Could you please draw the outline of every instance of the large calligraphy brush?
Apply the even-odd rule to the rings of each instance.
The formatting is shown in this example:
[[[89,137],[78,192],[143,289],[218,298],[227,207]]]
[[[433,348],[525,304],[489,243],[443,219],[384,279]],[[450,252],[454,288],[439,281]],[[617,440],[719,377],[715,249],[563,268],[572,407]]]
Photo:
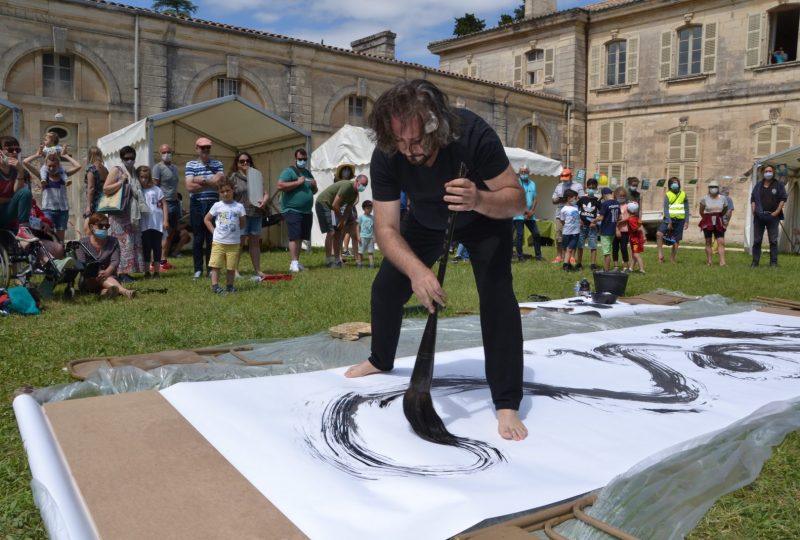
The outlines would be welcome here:
[[[431,388],[434,362],[439,305],[434,302],[434,311],[428,317],[416,358],[409,385],[404,395],[403,402],[404,413],[414,432],[422,438],[433,443],[451,445],[457,442],[458,438],[449,433],[434,407],[431,394]],[[447,225],[443,246],[443,251],[439,261],[437,277],[439,284],[443,285],[448,260],[449,248],[452,242],[455,224],[456,212],[449,211]],[[467,173],[466,164],[460,163],[459,178],[464,178]]]

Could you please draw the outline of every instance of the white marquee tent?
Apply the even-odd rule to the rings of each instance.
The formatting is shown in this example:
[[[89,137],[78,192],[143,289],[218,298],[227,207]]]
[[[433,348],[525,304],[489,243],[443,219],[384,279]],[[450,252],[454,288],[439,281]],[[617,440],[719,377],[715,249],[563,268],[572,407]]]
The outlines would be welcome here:
[[[279,173],[294,162],[294,149],[299,148],[310,149],[310,134],[275,114],[259,107],[237,95],[231,95],[149,116],[99,139],[98,145],[108,166],[120,164],[119,151],[123,146],[133,146],[137,152],[136,165],[152,165],[161,159],[157,154],[160,144],[169,143],[174,149],[173,159],[182,178],[185,164],[196,157],[195,142],[198,137],[207,137],[213,141],[212,156],[224,163],[227,172],[230,168],[236,151],[247,151],[253,156],[255,167],[261,171],[265,180],[265,190],[274,193]],[[264,230],[264,237],[272,246],[285,244],[285,224],[281,224]],[[184,196],[184,209],[188,209],[188,198],[182,181],[178,189]]]

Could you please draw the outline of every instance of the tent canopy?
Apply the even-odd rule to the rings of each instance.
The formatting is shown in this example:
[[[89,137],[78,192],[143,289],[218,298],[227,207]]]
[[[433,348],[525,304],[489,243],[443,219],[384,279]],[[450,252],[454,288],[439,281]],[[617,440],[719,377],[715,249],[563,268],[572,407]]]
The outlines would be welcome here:
[[[262,172],[265,180],[264,190],[274,195],[278,177],[281,171],[294,163],[294,150],[298,148],[310,149],[310,134],[270,111],[265,110],[237,95],[232,95],[152,115],[97,140],[107,166],[120,165],[119,150],[125,146],[133,146],[137,151],[136,165],[151,165],[160,160],[158,150],[160,145],[167,143],[173,147],[173,161],[182,176],[186,162],[197,158],[195,142],[198,137],[207,137],[213,141],[211,156],[223,162],[227,171],[232,169],[236,151],[247,151],[252,155],[255,167]],[[265,230],[264,235],[271,244],[284,243],[285,237],[282,224]],[[185,187],[181,181],[179,190],[188,204]]]

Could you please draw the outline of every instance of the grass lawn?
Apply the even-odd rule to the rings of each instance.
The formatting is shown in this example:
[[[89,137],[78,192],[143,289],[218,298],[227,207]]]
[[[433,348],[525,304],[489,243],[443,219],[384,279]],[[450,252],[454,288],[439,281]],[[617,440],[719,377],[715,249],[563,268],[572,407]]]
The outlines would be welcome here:
[[[294,281],[258,284],[240,279],[237,295],[211,295],[208,279],[191,280],[191,256],[171,260],[177,266],[158,282],[138,280],[133,288],[168,287],[168,294],[143,294],[133,301],[122,299],[100,302],[93,297],[80,296],[70,303],[59,299],[48,302],[41,316],[28,318],[13,316],[0,319],[0,403],[0,539],[45,538],[45,532],[31,496],[29,471],[11,406],[14,389],[26,385],[41,387],[71,381],[62,368],[69,359],[92,356],[133,354],[168,349],[200,347],[247,339],[282,338],[312,334],[342,322],[369,321],[370,284],[376,270],[358,269],[351,263],[341,270],[323,268],[323,255],[317,251],[301,258],[310,271],[296,275]],[[800,433],[794,433],[779,446],[756,482],[719,500],[690,538],[800,538]],[[654,247],[649,243],[645,255],[647,274],[630,276],[626,293],[635,294],[662,288],[697,295],[716,293],[741,302],[756,296],[800,299],[796,278],[800,272],[800,258],[783,255],[778,268],[749,269],[749,257],[741,252],[728,253],[728,267],[706,267],[703,250],[681,248],[678,263],[657,264]],[[591,273],[566,274],[555,264],[531,261],[513,264],[516,296],[521,302],[534,293],[556,298],[572,295],[575,281]],[[449,265],[447,278],[448,308],[444,314],[478,310],[477,299],[469,266],[465,264]],[[288,270],[287,252],[275,251],[262,254],[262,268],[269,273],[282,273]],[[244,253],[241,266],[245,273],[252,267]],[[545,248],[545,257],[553,258],[554,248]]]

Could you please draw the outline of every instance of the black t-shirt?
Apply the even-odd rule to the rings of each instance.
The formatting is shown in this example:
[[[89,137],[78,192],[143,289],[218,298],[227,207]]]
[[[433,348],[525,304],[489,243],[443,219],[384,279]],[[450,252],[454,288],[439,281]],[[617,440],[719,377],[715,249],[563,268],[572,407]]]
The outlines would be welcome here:
[[[600,203],[597,197],[583,196],[578,201],[578,206],[581,222],[584,225],[588,225],[596,218],[600,204]]]
[[[378,201],[399,201],[401,191],[405,191],[411,202],[410,212],[420,224],[428,228],[442,230],[446,229],[448,210],[443,198],[445,194],[444,184],[457,177],[462,161],[468,169],[467,177],[481,190],[488,190],[484,182],[498,176],[509,167],[509,162],[502,144],[494,130],[479,116],[465,109],[457,109],[456,113],[461,121],[457,129],[458,139],[440,150],[432,167],[413,165],[399,152],[389,157],[377,148],[373,152],[370,170],[373,198]],[[460,229],[478,217],[478,212],[460,212],[455,227]]]
[[[765,187],[763,181],[760,185],[760,194],[762,207],[763,211],[770,212],[774,212],[777,208],[779,204],[778,193],[778,189],[775,181],[773,181],[769,187]]]

